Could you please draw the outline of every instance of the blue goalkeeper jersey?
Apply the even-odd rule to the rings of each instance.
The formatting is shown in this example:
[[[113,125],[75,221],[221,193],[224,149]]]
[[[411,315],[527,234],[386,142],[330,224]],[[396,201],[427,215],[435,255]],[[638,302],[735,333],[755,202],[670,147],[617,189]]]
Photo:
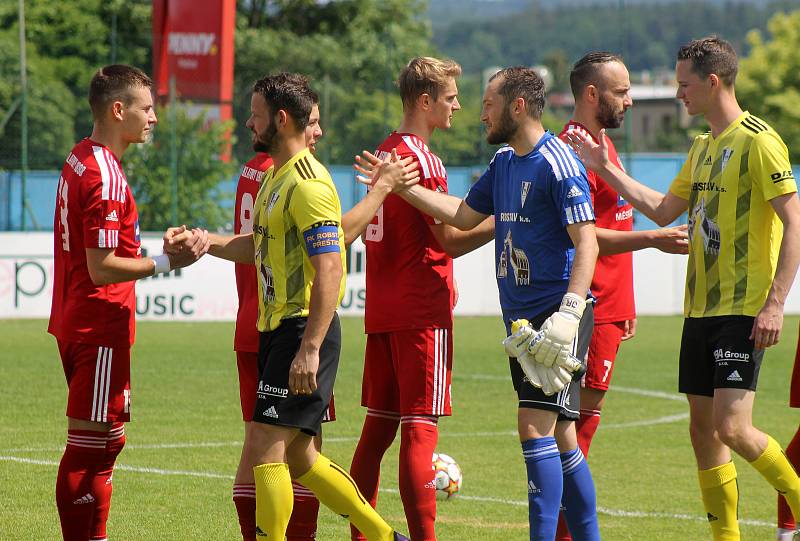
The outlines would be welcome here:
[[[567,225],[595,220],[585,168],[569,147],[547,131],[531,152],[522,156],[517,156],[511,147],[505,146],[498,150],[484,173],[467,195],[466,203],[477,212],[495,216],[495,246],[496,274],[502,311],[507,327],[510,320],[521,318],[528,319],[559,303],[567,289],[573,263],[575,248],[566,230]]]

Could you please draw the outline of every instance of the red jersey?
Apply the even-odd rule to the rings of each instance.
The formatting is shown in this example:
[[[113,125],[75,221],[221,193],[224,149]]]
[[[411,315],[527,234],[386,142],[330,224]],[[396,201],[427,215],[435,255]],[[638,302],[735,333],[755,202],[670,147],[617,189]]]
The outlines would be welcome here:
[[[607,323],[624,321],[635,317],[635,308],[633,288],[633,275],[632,252],[619,254],[598,256],[591,286],[591,291],[597,299],[594,313],[595,323]],[[596,217],[596,227],[621,231],[633,231],[633,207],[615,191],[598,175],[592,171],[586,170]],[[571,119],[560,135],[563,140],[567,131],[578,130],[595,139],[584,126]],[[606,135],[609,159],[620,168],[624,169],[611,139]]]
[[[57,189],[54,224],[54,279],[50,321],[48,331],[60,340],[110,347],[130,347],[134,341],[135,294],[133,281],[97,286],[90,278],[86,261],[86,248],[114,249],[115,256],[127,258],[140,258],[141,254],[138,214],[133,197],[118,159],[107,147],[86,138],[79,142],[71,151],[62,170]]]
[[[258,352],[259,346],[259,333],[256,326],[258,311],[258,292],[256,271],[254,264],[235,263],[235,273],[239,304],[238,308],[234,344],[234,350],[245,352]],[[244,165],[238,181],[235,203],[234,234],[247,234],[253,232],[254,204],[265,173],[273,164],[271,157],[264,153],[259,153]]]
[[[434,219],[422,213],[394,194],[387,197],[363,235],[366,248],[366,285],[365,326],[367,334],[425,328],[452,328],[452,260],[439,245],[430,229]],[[420,138],[414,135],[394,132],[377,149],[378,156],[386,156],[394,147],[401,158],[411,156],[417,161],[420,172],[420,185],[432,190],[447,192],[447,173],[441,161]]]

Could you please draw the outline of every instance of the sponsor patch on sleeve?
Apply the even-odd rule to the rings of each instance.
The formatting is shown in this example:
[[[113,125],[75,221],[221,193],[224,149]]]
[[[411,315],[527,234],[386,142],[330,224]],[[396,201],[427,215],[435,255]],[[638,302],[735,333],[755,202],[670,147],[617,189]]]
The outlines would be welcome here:
[[[307,252],[309,257],[325,253],[333,252],[337,253],[340,252],[338,224],[335,222],[321,222],[313,225],[304,232],[304,236]]]

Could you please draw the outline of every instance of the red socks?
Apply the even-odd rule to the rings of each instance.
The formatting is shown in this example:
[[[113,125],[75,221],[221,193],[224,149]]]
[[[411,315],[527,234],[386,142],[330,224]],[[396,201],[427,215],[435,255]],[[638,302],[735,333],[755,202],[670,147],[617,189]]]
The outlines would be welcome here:
[[[123,449],[126,440],[124,429],[124,423],[120,422],[114,424],[107,437],[104,457],[99,464],[92,486],[92,492],[96,500],[91,536],[92,541],[107,540],[106,523],[108,518],[112,493],[112,485],[113,469],[117,457]]]
[[[401,421],[401,441],[399,467],[399,488],[409,529],[410,537],[413,541],[436,541],[434,526],[436,515],[436,499],[432,456],[436,447],[438,436],[438,426],[435,418],[423,416],[404,416]]]
[[[400,421],[400,416],[396,413],[376,411],[370,409],[367,413],[361,435],[352,460],[350,475],[355,481],[359,489],[374,508],[377,500],[380,472],[380,464],[383,456],[394,440]],[[353,540],[364,541],[365,537],[353,527],[351,527],[351,535]]]
[[[294,500],[293,510],[286,534],[287,541],[297,541],[312,540],[316,538],[317,521],[319,502],[313,493],[298,483],[293,482]],[[233,489],[233,499],[239,522],[243,541],[256,541],[255,531],[256,527],[255,520],[256,505],[255,492],[255,484],[234,484]]]
[[[580,416],[576,424],[576,428],[578,445],[582,452],[584,457],[588,457],[588,453],[591,442],[599,426],[601,410],[580,410]]]
[[[783,497],[778,494],[778,528],[792,530],[797,527],[797,517],[793,517],[791,510]],[[800,471],[800,426],[786,450],[787,457],[796,471]]]
[[[233,484],[233,500],[238,517],[243,541],[256,541],[255,532],[256,527],[255,518],[256,508],[255,484]]]
[[[107,433],[85,430],[68,430],[67,444],[59,466],[56,485],[56,502],[61,522],[62,533],[64,541],[86,541],[91,536],[97,498],[93,493],[95,477],[100,468],[106,452]]]

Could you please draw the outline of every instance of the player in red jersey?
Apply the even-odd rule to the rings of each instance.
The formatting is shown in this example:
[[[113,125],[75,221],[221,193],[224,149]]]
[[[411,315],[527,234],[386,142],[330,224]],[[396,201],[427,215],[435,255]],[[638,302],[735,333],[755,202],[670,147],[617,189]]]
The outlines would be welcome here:
[[[68,386],[67,416],[68,420],[67,444],[59,466],[56,488],[56,499],[64,539],[68,541],[104,540],[112,490],[112,472],[115,460],[125,444],[124,423],[130,419],[130,349],[134,340],[135,280],[188,265],[208,249],[207,233],[177,228],[171,234],[191,248],[174,255],[142,257],[136,205],[119,161],[130,144],[144,142],[157,122],[151,94],[152,81],[138,69],[121,64],[101,68],[91,79],[89,98],[94,124],[91,136],[77,143],[68,156],[58,183],[54,224],[54,280],[51,313],[48,331],[56,337]]]
[[[257,279],[255,268],[252,264],[235,263],[236,282],[239,302],[234,343],[237,359],[242,413],[245,424],[245,440],[233,487],[233,498],[239,520],[243,541],[255,541],[255,485],[252,468],[255,464],[244,452],[248,447],[251,420],[255,405],[259,374],[258,363],[259,333],[256,326],[258,312]],[[378,182],[361,202],[343,216],[343,228],[347,245],[362,233],[386,195],[411,183],[419,174],[409,166],[411,160],[402,163],[403,169],[385,169],[376,178]],[[266,152],[265,146],[254,133],[253,148],[258,152],[243,168],[238,181],[235,208],[234,235],[252,233],[254,203],[264,175],[272,166],[272,160]],[[287,541],[315,539],[319,502],[313,493],[293,480],[294,504],[286,535]],[[313,153],[322,134],[319,106],[316,102],[312,107],[305,130],[306,144]],[[333,396],[323,422],[336,420]],[[314,445],[320,452],[323,438],[319,434],[314,437]]]
[[[576,424],[578,444],[583,454],[587,456],[592,439],[599,425],[601,412],[621,342],[632,338],[635,333],[636,321],[633,288],[632,251],[652,247],[671,253],[687,253],[688,240],[685,226],[648,231],[633,231],[633,207],[616,192],[595,172],[586,170],[595,212],[598,244],[600,249],[590,289],[597,300],[594,312],[594,327],[587,358],[587,370],[583,379],[580,397],[580,417]],[[570,75],[570,81],[575,101],[575,108],[572,119],[566,124],[561,134],[562,140],[568,131],[578,130],[594,138],[601,128],[612,129],[621,127],[626,110],[632,106],[628,71],[620,57],[609,52],[593,52],[586,55],[575,64]],[[563,541],[571,540],[562,512],[556,540]],[[624,168],[608,135],[609,157],[618,167]]]
[[[777,539],[780,541],[792,541],[795,533],[798,529],[798,525],[784,497],[778,494],[778,524]],[[800,337],[798,337],[796,352],[791,381],[789,406],[793,408],[800,408]],[[796,470],[800,472],[800,427],[799,425],[797,431],[785,451],[788,459]]]
[[[367,290],[365,323],[367,340],[361,404],[368,408],[361,436],[353,458],[351,473],[363,494],[376,505],[380,462],[401,426],[400,468],[399,475],[400,490],[411,538],[415,541],[433,541],[436,504],[431,459],[438,438],[437,417],[451,415],[450,376],[452,360],[452,320],[453,294],[452,259],[487,242],[493,237],[494,224],[491,219],[475,230],[466,233],[436,222],[395,195],[389,195],[363,235],[367,252]],[[401,158],[411,157],[418,163],[421,184],[432,190],[447,192],[447,174],[441,161],[426,145],[435,129],[448,129],[454,112],[460,109],[455,78],[462,72],[457,63],[430,58],[414,58],[402,71],[398,81],[404,110],[402,125],[378,147],[377,155],[384,160],[395,147]],[[353,539],[364,539],[360,532],[352,530]]]

